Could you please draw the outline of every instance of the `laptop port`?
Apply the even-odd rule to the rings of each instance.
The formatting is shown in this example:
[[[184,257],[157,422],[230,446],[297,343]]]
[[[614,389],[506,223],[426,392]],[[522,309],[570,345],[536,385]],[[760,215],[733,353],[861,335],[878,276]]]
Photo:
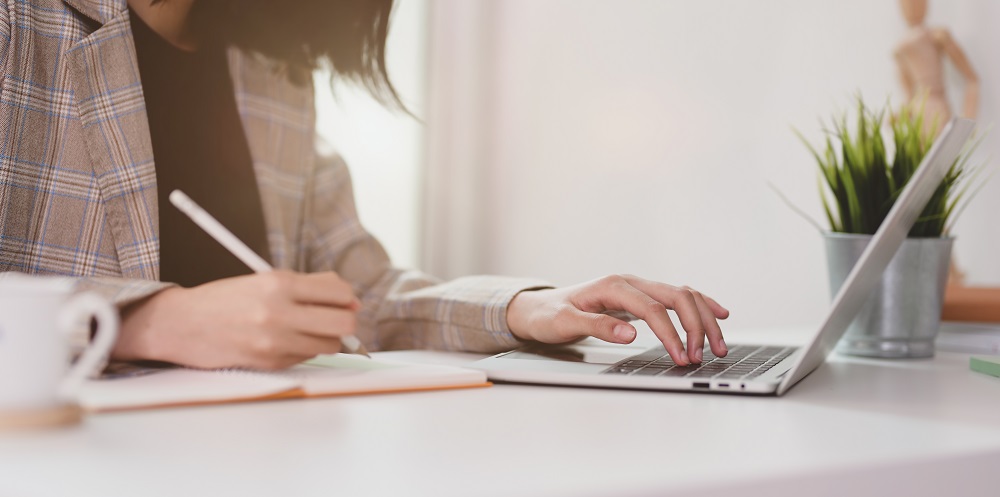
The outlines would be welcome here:
[[[729,386],[729,384],[727,383],[720,383],[719,382],[718,387],[724,388],[728,388]]]
[[[708,389],[711,387],[710,386],[709,382],[694,382],[693,385],[694,388]]]

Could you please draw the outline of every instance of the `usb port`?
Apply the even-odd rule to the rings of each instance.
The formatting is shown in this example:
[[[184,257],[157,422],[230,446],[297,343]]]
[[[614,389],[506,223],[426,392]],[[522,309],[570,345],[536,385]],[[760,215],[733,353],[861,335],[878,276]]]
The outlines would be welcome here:
[[[718,386],[722,388],[728,388],[729,386],[729,384],[727,383],[719,383]]]
[[[693,385],[694,388],[709,389],[710,387],[710,383],[708,382],[694,382]]]

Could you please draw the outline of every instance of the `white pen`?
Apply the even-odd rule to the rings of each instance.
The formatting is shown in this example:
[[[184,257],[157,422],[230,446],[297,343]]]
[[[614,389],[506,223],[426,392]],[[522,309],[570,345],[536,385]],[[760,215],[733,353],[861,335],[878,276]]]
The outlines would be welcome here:
[[[169,196],[170,202],[197,225],[256,273],[268,272],[273,270],[272,266],[244,243],[206,211],[180,190],[173,190]],[[363,355],[370,358],[369,354],[358,338],[352,335],[342,336],[340,341],[347,349],[351,353]]]

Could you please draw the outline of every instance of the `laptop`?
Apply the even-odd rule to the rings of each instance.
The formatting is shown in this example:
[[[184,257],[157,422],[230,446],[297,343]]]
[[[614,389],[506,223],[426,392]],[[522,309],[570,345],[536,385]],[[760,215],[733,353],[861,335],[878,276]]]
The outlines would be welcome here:
[[[955,162],[973,130],[975,122],[955,117],[948,123],[897,200],[837,294],[824,321],[808,344],[802,347],[731,344],[726,358],[717,358],[706,347],[702,364],[676,366],[661,344],[637,354],[635,348],[616,346],[595,347],[582,344],[559,346],[532,345],[478,361],[471,366],[484,370],[492,381],[533,384],[581,386],[634,389],[780,396],[824,362],[881,279],[882,274],[949,169]]]

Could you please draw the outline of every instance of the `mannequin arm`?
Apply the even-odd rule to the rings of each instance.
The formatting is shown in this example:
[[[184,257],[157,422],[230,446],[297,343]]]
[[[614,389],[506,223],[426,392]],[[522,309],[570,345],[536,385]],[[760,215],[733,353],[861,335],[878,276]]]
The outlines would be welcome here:
[[[908,103],[912,102],[915,97],[915,92],[913,80],[903,63],[900,56],[895,55],[900,81],[905,92]]]
[[[976,73],[964,52],[954,40],[948,31],[943,29],[938,29],[934,31],[934,39],[952,61],[958,71],[963,75],[966,84],[965,93],[965,99],[963,107],[963,116],[971,118],[976,118],[979,100],[979,81]]]

